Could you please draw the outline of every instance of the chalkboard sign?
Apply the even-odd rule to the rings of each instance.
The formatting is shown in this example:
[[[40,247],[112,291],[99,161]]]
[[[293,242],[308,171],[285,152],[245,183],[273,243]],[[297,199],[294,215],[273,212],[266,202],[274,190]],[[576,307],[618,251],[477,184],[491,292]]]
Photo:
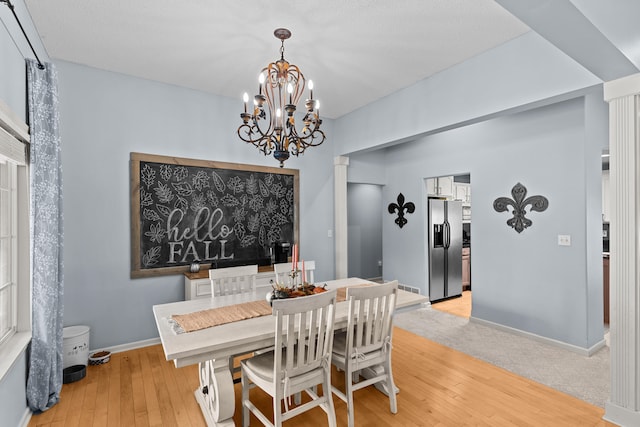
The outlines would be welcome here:
[[[269,263],[275,242],[298,242],[298,210],[299,170],[161,156],[131,152],[131,277],[144,277],[187,272],[192,262],[217,267]]]

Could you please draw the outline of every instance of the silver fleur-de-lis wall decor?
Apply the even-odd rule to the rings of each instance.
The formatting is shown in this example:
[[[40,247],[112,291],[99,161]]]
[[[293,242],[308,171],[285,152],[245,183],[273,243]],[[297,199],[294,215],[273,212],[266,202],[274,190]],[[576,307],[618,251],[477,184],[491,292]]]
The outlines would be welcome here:
[[[521,183],[517,183],[512,189],[511,192],[513,199],[505,197],[500,197],[495,200],[493,204],[494,209],[498,212],[503,212],[508,211],[508,206],[513,206],[513,218],[508,219],[506,224],[513,228],[519,233],[532,225],[532,221],[525,217],[526,211],[526,206],[531,205],[530,211],[534,211],[541,212],[547,209],[549,203],[547,198],[541,195],[537,195],[526,198],[527,190]]]
[[[404,217],[405,211],[408,213],[413,213],[415,210],[415,206],[413,202],[409,202],[405,203],[405,199],[403,194],[400,192],[397,198],[397,203],[392,203],[388,205],[388,210],[390,214],[392,214],[397,211],[398,216],[394,222],[401,228],[409,221]]]

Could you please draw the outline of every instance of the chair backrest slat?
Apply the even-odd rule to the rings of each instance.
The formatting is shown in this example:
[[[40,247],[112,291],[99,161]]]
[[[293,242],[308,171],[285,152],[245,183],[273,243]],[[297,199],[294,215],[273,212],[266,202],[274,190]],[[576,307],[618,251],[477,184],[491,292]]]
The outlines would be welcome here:
[[[355,287],[347,289],[347,299],[349,303],[349,318],[347,332],[347,351],[351,353],[355,351],[365,353],[382,348],[386,341],[391,338],[393,316],[397,298],[398,282],[394,281],[385,284],[365,287]]]
[[[209,275],[211,283],[211,296],[214,297],[221,295],[227,295],[251,292],[255,291],[255,278],[258,272],[257,265],[249,265],[247,266],[232,267],[213,269],[209,270]]]
[[[336,298],[336,291],[333,290],[311,296],[273,301],[273,314],[276,318],[276,330],[275,345],[276,351],[281,348],[286,350],[283,357],[275,357],[274,364],[274,376],[280,378],[297,376],[317,368],[323,363],[330,363],[330,357],[332,349]]]

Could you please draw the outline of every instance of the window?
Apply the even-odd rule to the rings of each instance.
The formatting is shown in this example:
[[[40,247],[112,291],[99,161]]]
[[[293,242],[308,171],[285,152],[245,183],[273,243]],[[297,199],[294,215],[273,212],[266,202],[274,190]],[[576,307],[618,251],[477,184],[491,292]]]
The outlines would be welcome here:
[[[17,241],[17,165],[0,157],[0,345],[5,344],[17,329]]]
[[[27,158],[24,141],[28,140],[26,126],[9,111],[5,104],[0,101],[0,381],[23,352],[31,338],[30,283],[29,271],[30,261],[29,232],[29,187]]]

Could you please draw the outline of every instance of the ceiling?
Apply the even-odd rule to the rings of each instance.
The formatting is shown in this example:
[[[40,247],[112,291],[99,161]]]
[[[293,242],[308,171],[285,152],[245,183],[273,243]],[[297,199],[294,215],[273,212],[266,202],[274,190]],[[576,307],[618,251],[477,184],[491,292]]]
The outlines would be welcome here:
[[[280,41],[273,36],[275,28],[284,27],[291,30],[293,36],[285,42],[285,59],[300,67],[306,78],[314,81],[314,96],[321,101],[323,117],[336,118],[519,36],[530,29],[492,0],[324,0],[320,1],[254,0],[192,0],[188,1],[166,0],[24,0],[50,58],[65,61],[181,86],[237,99],[240,109],[242,93],[258,91],[257,75],[266,64],[279,58]]]
[[[637,72],[640,68],[640,0],[390,0],[322,0],[313,2],[300,0],[188,0],[24,0],[49,57],[237,99],[240,111],[242,93],[256,93],[258,72],[269,63],[279,58],[280,41],[273,36],[273,31],[281,26],[290,29],[293,35],[285,44],[285,59],[300,67],[306,78],[315,81],[314,97],[321,100],[323,117],[337,118],[515,38],[532,30],[604,82]]]

